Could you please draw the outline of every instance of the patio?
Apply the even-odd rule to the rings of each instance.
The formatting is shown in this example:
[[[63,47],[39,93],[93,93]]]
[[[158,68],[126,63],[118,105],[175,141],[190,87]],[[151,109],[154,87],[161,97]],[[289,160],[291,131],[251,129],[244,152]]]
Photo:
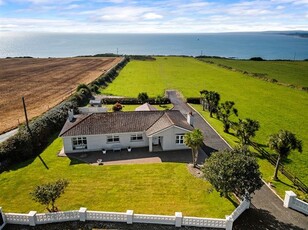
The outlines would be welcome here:
[[[77,153],[73,153],[67,154],[67,157],[74,158],[87,163],[95,165],[108,165],[131,164],[140,164],[157,163],[168,162],[189,163],[192,161],[191,150],[182,150],[166,151],[152,152],[148,152],[148,148],[135,148],[128,152],[125,148],[120,151],[116,151],[108,150],[105,155],[99,151],[95,152]],[[198,164],[202,164],[206,158],[206,154],[201,150],[199,150]],[[59,156],[63,156],[64,155],[60,153]]]

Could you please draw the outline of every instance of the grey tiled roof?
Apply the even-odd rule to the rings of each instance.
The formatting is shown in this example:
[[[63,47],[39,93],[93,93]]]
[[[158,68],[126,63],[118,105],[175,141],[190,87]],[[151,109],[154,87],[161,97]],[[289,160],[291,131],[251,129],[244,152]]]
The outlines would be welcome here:
[[[93,135],[113,133],[140,132],[147,131],[147,134],[152,135],[160,130],[173,125],[189,130],[193,129],[186,121],[185,117],[179,111],[175,110],[171,110],[169,111],[151,111],[117,112],[99,113],[85,114],[77,115],[75,120],[71,122],[68,119],[61,131],[59,136],[68,136],[89,135]]]

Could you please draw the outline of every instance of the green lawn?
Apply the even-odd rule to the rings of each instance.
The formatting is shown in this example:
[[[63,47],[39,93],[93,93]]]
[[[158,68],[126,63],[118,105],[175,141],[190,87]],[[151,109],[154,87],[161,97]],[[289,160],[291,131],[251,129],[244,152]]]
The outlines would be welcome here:
[[[45,168],[41,161],[37,158],[33,161],[29,161],[17,166],[11,170],[0,174],[0,182],[1,186],[0,199],[0,204],[3,208],[4,212],[22,212],[27,213],[31,210],[35,210],[39,212],[44,212],[44,206],[32,201],[29,194],[35,186],[44,183],[54,181],[60,178],[67,178],[70,182],[65,193],[57,202],[58,206],[62,211],[69,210],[75,210],[86,206],[88,210],[113,211],[124,212],[129,209],[135,210],[135,213],[174,215],[175,211],[182,211],[184,215],[219,218],[223,218],[234,210],[232,203],[225,198],[221,198],[217,192],[209,192],[211,185],[203,180],[195,177],[189,173],[186,164],[176,163],[147,164],[107,166],[96,166],[75,162],[71,162],[68,158],[56,157],[62,146],[62,140],[58,138],[40,155],[49,169]]]
[[[261,61],[239,60],[226,59],[212,58],[203,58],[207,61],[212,61],[217,64],[225,65],[239,70],[246,71],[250,73],[262,73],[267,74],[269,78],[275,79],[283,83],[292,84],[297,86],[308,87],[308,61]]]
[[[259,120],[261,128],[255,139],[256,142],[266,145],[269,135],[276,132],[280,129],[286,129],[295,133],[299,139],[303,140],[304,146],[304,150],[301,155],[296,152],[291,154],[286,166],[308,185],[308,172],[307,168],[308,162],[308,122],[307,118],[308,110],[308,96],[307,92],[278,85],[247,76],[243,74],[225,69],[212,64],[208,64],[192,58],[170,57],[158,57],[156,61],[132,61],[122,70],[120,75],[102,92],[117,95],[136,97],[139,92],[146,92],[151,96],[155,96],[162,93],[167,89],[177,89],[186,97],[199,96],[199,91],[203,89],[214,90],[220,93],[222,101],[231,100],[235,102],[241,118],[249,118]],[[210,123],[218,122],[214,119],[209,119]],[[270,172],[263,172],[264,175]]]

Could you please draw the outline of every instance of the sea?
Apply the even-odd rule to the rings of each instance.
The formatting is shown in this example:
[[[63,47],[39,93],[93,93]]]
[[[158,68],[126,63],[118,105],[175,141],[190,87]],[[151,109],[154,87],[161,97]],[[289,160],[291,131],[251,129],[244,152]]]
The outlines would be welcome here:
[[[240,59],[248,59],[252,57],[259,57],[270,60],[277,59],[300,60],[308,59],[308,37],[290,33],[265,32],[219,33],[179,34],[113,34],[93,33],[89,34],[83,33],[17,32],[2,31],[0,34],[0,58],[28,56],[44,58],[49,57],[68,57],[109,53],[124,55],[178,55],[197,56],[201,55],[212,56],[217,56]]]

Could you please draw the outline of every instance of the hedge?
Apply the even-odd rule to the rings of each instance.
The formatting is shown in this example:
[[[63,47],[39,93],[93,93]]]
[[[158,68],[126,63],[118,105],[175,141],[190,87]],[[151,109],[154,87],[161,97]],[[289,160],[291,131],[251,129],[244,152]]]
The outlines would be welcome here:
[[[189,98],[188,97],[186,101],[188,102],[186,103],[196,104],[200,104],[200,97],[190,97]]]
[[[142,104],[142,101],[137,98],[104,98],[103,100],[103,104],[114,104],[118,102],[121,104]],[[161,102],[159,103],[156,100],[156,98],[148,98],[146,102],[150,103],[148,104],[167,104],[171,103],[169,98],[162,98]]]

